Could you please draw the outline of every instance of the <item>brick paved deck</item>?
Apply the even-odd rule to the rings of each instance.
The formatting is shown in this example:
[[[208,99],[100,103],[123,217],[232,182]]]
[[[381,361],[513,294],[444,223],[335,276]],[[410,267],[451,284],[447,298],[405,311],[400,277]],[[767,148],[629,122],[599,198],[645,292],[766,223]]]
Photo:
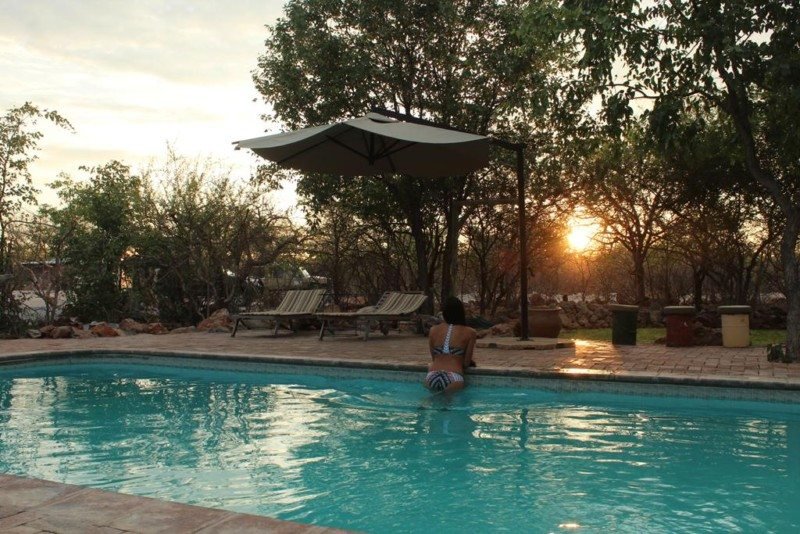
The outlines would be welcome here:
[[[482,348],[476,350],[477,374],[506,374],[646,382],[650,381],[774,388],[800,389],[800,365],[767,362],[765,348],[728,349],[720,347],[671,348],[658,345],[615,347],[608,343],[577,341],[574,347],[548,350],[509,350]],[[155,531],[188,532],[326,532],[322,528],[117,494],[43,481],[33,481],[0,475],[0,532],[148,532]],[[195,354],[235,355],[248,358],[279,357],[284,360],[310,361],[423,370],[428,362],[426,339],[418,336],[393,333],[386,337],[375,337],[366,342],[351,336],[339,336],[319,341],[313,332],[271,338],[263,331],[245,331],[232,338],[226,334],[197,333],[159,336],[143,335],[108,338],[50,340],[0,340],[0,362],[32,354],[57,352],[126,350]]]
[[[736,348],[710,347],[671,348],[660,345],[617,346],[602,342],[590,342],[577,340],[574,347],[549,350],[509,350],[478,348],[475,356],[480,372],[524,371],[569,376],[625,377],[633,379],[666,378],[719,381],[727,380],[775,386],[800,387],[800,364],[768,363],[764,347]],[[290,359],[347,361],[391,365],[404,364],[421,368],[429,361],[426,340],[420,336],[392,333],[388,337],[378,336],[365,341],[353,336],[341,335],[320,341],[313,332],[271,337],[263,330],[243,330],[234,339],[226,334],[193,333],[155,336],[143,334],[113,338],[73,339],[40,339],[0,340],[0,359],[12,354],[100,349],[125,351],[130,349],[174,352],[260,356],[278,356]]]

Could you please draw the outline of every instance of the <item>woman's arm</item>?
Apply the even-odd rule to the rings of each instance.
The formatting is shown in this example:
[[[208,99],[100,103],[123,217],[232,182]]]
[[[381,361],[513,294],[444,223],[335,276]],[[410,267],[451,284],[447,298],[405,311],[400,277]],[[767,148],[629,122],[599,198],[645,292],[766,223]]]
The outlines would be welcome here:
[[[464,361],[463,365],[465,370],[470,367],[474,365],[473,355],[475,346],[476,345],[477,335],[476,331],[474,329],[470,328],[468,340],[466,345],[464,357]]]
[[[430,329],[428,338],[429,344],[429,352],[431,356],[432,359],[434,355],[434,347],[435,345],[433,340],[435,335],[436,330],[435,326]]]

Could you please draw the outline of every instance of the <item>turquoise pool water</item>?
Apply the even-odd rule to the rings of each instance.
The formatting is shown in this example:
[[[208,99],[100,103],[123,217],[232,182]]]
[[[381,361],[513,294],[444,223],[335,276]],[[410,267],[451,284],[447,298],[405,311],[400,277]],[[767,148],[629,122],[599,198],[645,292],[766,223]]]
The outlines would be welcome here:
[[[449,400],[431,398],[417,383],[293,374],[254,374],[123,364],[93,364],[0,370],[0,472],[16,474],[303,522],[374,532],[512,531],[517,532],[712,532],[797,531],[800,520],[800,410],[793,405],[475,387]]]

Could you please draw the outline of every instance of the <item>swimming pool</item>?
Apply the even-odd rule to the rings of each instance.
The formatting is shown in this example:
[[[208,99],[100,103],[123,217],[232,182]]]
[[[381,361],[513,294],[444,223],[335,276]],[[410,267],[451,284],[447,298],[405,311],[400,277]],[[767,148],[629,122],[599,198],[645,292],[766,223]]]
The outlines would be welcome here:
[[[373,532],[402,531],[596,531],[791,531],[800,526],[800,407],[794,404],[563,392],[525,388],[475,387],[449,400],[430,397],[409,374],[359,377],[359,373],[314,374],[315,368],[278,367],[266,374],[108,362],[0,369],[0,472],[21,475],[302,522]]]

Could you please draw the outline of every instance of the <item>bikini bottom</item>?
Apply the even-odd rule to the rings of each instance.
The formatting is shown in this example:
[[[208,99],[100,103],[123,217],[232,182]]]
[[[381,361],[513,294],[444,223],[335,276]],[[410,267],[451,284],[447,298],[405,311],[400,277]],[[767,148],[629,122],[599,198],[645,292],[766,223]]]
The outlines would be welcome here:
[[[434,392],[439,392],[443,391],[451,384],[457,382],[464,382],[464,377],[460,374],[452,371],[434,370],[436,371],[431,371],[426,375],[425,382],[425,386],[430,390]]]

